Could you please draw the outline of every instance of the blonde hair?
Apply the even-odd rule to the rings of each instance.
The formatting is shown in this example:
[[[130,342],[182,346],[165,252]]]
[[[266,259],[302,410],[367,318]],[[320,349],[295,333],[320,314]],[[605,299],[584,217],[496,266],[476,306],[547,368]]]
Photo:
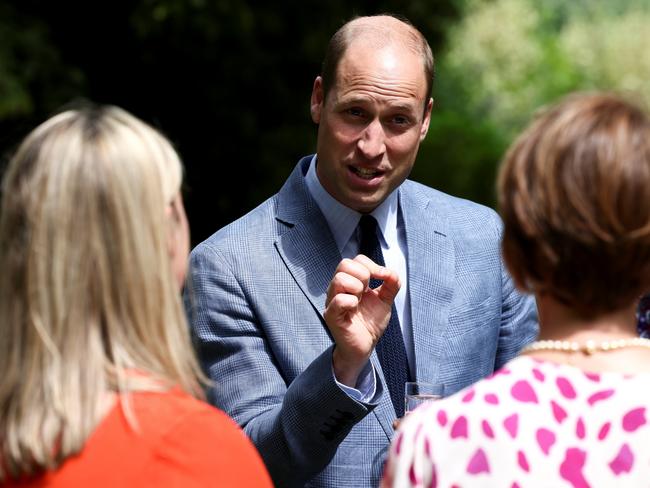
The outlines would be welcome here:
[[[181,161],[167,140],[152,128],[118,107],[104,107],[65,111],[49,119],[29,134],[11,161],[3,182],[2,213],[0,217],[0,424],[0,467],[13,478],[57,467],[69,456],[78,452],[103,416],[107,393],[166,389],[175,384],[195,396],[201,396],[202,373],[194,356],[177,284],[172,274],[168,246],[169,220],[165,209],[179,192],[182,176]],[[0,471],[0,480],[8,474]]]

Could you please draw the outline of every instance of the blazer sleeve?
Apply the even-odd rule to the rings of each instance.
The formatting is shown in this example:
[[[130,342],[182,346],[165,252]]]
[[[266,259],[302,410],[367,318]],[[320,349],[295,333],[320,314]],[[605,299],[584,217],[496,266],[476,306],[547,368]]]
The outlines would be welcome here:
[[[376,406],[383,392],[381,382],[377,379],[377,391],[369,403],[356,402],[336,385],[331,369],[333,345],[315,358],[311,364],[288,384],[281,368],[281,359],[274,356],[273,347],[265,335],[264,326],[255,314],[254,298],[246,293],[231,265],[220,251],[206,242],[197,247],[191,254],[189,279],[185,297],[202,366],[214,383],[208,394],[209,401],[233,417],[250,437],[260,453],[277,487],[302,486],[326,467],[334,455],[338,446],[352,428]],[[280,304],[282,297],[276,298]],[[299,346],[295,350],[299,355]]]

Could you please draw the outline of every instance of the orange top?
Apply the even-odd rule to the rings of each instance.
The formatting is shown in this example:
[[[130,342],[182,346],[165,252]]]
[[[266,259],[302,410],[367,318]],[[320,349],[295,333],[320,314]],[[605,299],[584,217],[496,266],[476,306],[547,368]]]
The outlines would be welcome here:
[[[177,487],[181,488],[204,487],[273,487],[272,483],[259,455],[242,430],[224,413],[178,390],[163,393],[137,392],[131,395],[138,427],[135,431],[128,423],[120,407],[115,405],[89,438],[80,454],[69,458],[57,470],[20,482],[10,482],[3,486],[56,488],[63,487]]]

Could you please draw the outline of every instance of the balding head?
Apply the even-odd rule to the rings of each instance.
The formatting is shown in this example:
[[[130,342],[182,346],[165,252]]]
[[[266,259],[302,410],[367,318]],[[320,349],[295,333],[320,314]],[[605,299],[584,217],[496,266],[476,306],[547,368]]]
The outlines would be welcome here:
[[[339,64],[347,49],[354,43],[363,43],[380,49],[389,46],[396,46],[414,53],[421,57],[426,81],[426,89],[425,106],[430,96],[434,74],[434,60],[430,46],[422,34],[409,21],[390,15],[379,15],[375,16],[358,17],[344,24],[330,39],[322,67],[322,79],[325,98],[336,81],[336,75]]]

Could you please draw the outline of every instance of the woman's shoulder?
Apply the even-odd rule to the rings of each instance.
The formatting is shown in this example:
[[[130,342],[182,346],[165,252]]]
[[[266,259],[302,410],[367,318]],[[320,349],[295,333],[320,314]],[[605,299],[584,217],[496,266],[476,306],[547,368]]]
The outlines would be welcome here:
[[[437,477],[439,484],[447,486],[463,480],[470,482],[477,476],[489,476],[494,483],[510,486],[516,478],[519,486],[535,486],[540,475],[550,476],[567,463],[573,462],[575,453],[586,456],[585,472],[595,479],[609,479],[624,470],[630,480],[647,479],[646,447],[650,438],[650,425],[645,417],[650,410],[650,396],[647,392],[648,374],[590,373],[573,366],[527,357],[519,357],[491,376],[445,399],[421,406],[406,417],[400,425],[391,449],[388,478],[396,482],[385,486],[412,486],[406,481],[414,476],[431,481]],[[645,460],[632,465],[634,455]],[[606,470],[596,474],[594,470]]]
[[[507,401],[511,395],[511,387],[515,384],[531,380],[539,376],[539,372],[535,363],[528,358],[518,357],[507,363],[501,368],[490,375],[436,403],[436,408],[457,406],[459,404],[468,404],[485,403],[489,405],[499,405],[503,400]]]
[[[190,474],[196,486],[272,486],[269,475],[258,453],[249,439],[240,427],[225,413],[184,393],[170,392],[168,399],[168,413],[173,414],[178,411],[177,417],[170,417],[170,428],[160,439],[156,452],[157,463],[150,463],[148,472],[143,478],[150,481],[155,480],[177,486],[169,480],[178,479],[178,486],[191,486],[187,478]],[[155,468],[156,464],[164,465],[164,469]]]
[[[409,434],[419,432],[423,429],[432,432],[447,432],[454,437],[463,437],[468,435],[468,424],[474,416],[473,412],[481,412],[486,413],[503,410],[503,406],[510,401],[512,386],[528,376],[533,365],[527,361],[518,358],[511,361],[491,375],[443,399],[420,406],[406,417],[400,426],[400,433]],[[476,410],[480,403],[481,408]]]
[[[222,411],[205,402],[193,397],[179,389],[173,389],[165,392],[138,392],[132,394],[133,410],[137,425],[143,426],[141,432],[154,440],[178,435],[182,432],[186,434],[193,430],[193,442],[197,442],[203,438],[207,438],[214,442],[214,436],[243,435],[242,431],[232,419]]]
[[[225,416],[221,411],[181,390],[178,388],[174,388],[167,391],[142,391],[130,393],[123,398],[125,404],[131,401],[136,415],[141,413],[146,414],[150,417],[161,417],[178,418],[179,414],[184,417],[190,415],[214,415],[218,417]]]
[[[465,404],[492,406],[516,405],[518,409],[535,408],[554,400],[561,400],[573,403],[585,403],[592,404],[597,401],[603,401],[616,392],[616,396],[635,397],[640,400],[649,401],[650,397],[643,388],[638,387],[650,381],[650,373],[626,374],[614,372],[595,372],[585,371],[575,366],[526,356],[520,356],[508,362],[505,366],[488,377],[437,403],[437,408],[449,407],[457,408]]]
[[[53,488],[69,486],[94,486],[99,488],[117,486],[163,487],[168,486],[200,487],[213,486],[271,486],[270,479],[258,454],[242,430],[223,412],[179,390],[161,392],[133,392],[120,398],[88,439],[79,455],[70,457],[57,470],[48,472],[17,486],[48,486]]]
[[[177,486],[170,480],[177,480],[180,486],[222,486],[232,483],[244,486],[270,486],[270,480],[259,455],[242,429],[222,411],[179,390],[172,390],[165,393],[139,393],[134,400],[136,415],[143,423],[143,434],[150,449],[151,459],[142,472],[142,479],[154,486],[160,481],[160,486],[168,485]]]
[[[460,439],[496,444],[503,442],[502,447],[507,450],[510,442],[525,439],[539,440],[539,436],[553,436],[558,445],[565,441],[572,442],[585,429],[596,435],[603,425],[621,426],[623,433],[628,432],[633,424],[639,435],[648,436],[650,427],[644,417],[650,410],[650,397],[646,386],[650,378],[647,374],[627,375],[616,373],[589,373],[570,365],[560,364],[527,357],[519,357],[491,376],[449,397],[418,408],[401,423],[398,436],[405,439],[423,437],[447,443]],[[461,443],[457,449],[468,447]],[[446,452],[453,453],[450,447]]]

